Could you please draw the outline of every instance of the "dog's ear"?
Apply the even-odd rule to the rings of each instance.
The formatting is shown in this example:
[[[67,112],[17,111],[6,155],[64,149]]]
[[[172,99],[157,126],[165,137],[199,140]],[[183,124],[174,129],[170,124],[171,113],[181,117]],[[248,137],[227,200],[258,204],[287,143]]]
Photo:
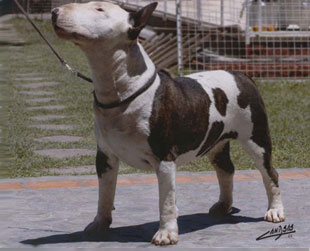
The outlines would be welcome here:
[[[129,21],[133,24],[133,27],[128,30],[128,35],[129,39],[133,40],[137,39],[141,31],[145,26],[148,20],[151,16],[153,12],[156,8],[158,3],[156,2],[154,2],[144,7],[138,11],[133,13],[130,13]]]

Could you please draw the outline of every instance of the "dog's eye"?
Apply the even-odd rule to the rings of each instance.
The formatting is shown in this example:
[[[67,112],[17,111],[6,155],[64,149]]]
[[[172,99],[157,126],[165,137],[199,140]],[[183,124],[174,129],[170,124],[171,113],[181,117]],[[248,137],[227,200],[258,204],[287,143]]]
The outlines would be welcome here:
[[[101,12],[105,11],[101,8],[96,8],[97,11]]]

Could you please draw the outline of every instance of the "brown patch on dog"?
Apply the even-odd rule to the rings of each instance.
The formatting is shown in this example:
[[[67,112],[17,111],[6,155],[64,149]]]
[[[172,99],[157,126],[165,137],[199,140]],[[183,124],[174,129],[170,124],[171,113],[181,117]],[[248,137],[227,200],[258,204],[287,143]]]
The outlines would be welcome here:
[[[237,139],[238,137],[238,133],[234,131],[231,131],[231,132],[223,134],[220,139],[219,142],[225,139]]]
[[[231,143],[227,142],[221,151],[217,152],[213,157],[211,160],[211,163],[216,166],[225,171],[228,173],[233,174],[235,169],[230,157],[230,144]]]
[[[273,168],[272,164],[272,160],[271,153],[264,152],[264,166],[267,170],[267,172],[272,181],[276,184],[277,187],[279,187],[279,177],[278,173],[275,168]]]
[[[213,94],[215,102],[215,105],[217,109],[222,116],[224,116],[226,115],[227,105],[229,101],[225,93],[222,89],[218,88],[214,88],[216,89],[212,89]]]
[[[278,186],[278,176],[276,170],[272,166],[271,162],[272,148],[272,144],[269,130],[267,113],[265,107],[264,103],[254,82],[254,81],[244,74],[242,73],[232,72],[238,87],[240,91],[238,98],[238,103],[240,107],[244,109],[249,106],[251,111],[251,118],[253,125],[251,140],[261,147],[265,149],[264,160],[264,166],[273,182]]]
[[[269,130],[268,121],[266,110],[263,101],[255,84],[250,78],[245,75],[241,73],[233,73],[238,87],[240,91],[240,95],[238,97],[238,103],[240,107],[244,109],[248,106],[250,106],[251,114],[251,118],[253,125],[252,137],[251,138],[254,142],[265,149],[266,151],[271,153],[271,146],[272,148]]]
[[[98,149],[97,151],[96,160],[96,171],[99,178],[101,178],[101,175],[111,169],[112,169],[108,162],[108,157],[102,152]]]
[[[154,154],[161,160],[174,161],[176,157],[191,150],[197,149],[203,140],[207,131],[209,124],[209,110],[211,101],[208,95],[197,81],[189,78],[180,78],[172,79],[167,73],[159,72],[161,83],[155,95],[152,112],[150,119],[150,134],[148,140],[150,146]]]
[[[268,120],[265,107],[263,101],[255,84],[252,80],[245,75],[240,73],[234,73],[235,80],[240,91],[240,95],[238,97],[238,103],[240,107],[244,109],[248,106],[250,106],[251,114],[251,118],[253,125],[252,137],[251,138],[255,143],[264,148],[266,152],[271,153],[271,142],[268,124]]]
[[[209,215],[211,216],[220,217],[232,214],[232,210],[231,206],[222,201],[219,201],[213,205],[209,210]]]
[[[206,140],[205,141],[199,152],[198,152],[196,156],[202,156],[206,154],[218,141],[218,140],[224,129],[224,123],[222,122],[217,121],[213,123]]]

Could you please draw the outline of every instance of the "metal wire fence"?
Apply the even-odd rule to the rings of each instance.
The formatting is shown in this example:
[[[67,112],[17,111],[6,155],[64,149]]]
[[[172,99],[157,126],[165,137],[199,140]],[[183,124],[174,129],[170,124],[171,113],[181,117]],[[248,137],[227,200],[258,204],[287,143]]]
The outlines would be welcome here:
[[[234,0],[215,0],[201,1],[198,0],[194,1],[182,1],[182,5],[183,31],[191,37],[197,36],[196,45],[192,50],[183,49],[184,64],[184,68],[190,71],[224,69],[228,70],[241,71],[252,77],[263,78],[301,78],[310,76],[310,33],[309,29],[310,21],[310,0],[271,0],[267,1],[259,0],[254,1]],[[186,21],[187,18],[195,20],[193,23]]]
[[[155,15],[157,19],[151,22],[152,35],[146,36],[142,42],[160,67],[165,67],[173,71],[189,73],[204,70],[224,69],[228,70],[241,71],[252,77],[261,78],[301,78],[310,77],[310,0],[178,0],[156,0],[159,4]],[[88,2],[88,0],[20,0],[29,13],[48,12],[53,8],[70,2]],[[122,5],[125,9],[134,10],[149,3],[154,0],[109,0]],[[178,29],[176,23],[178,17],[181,23]],[[171,48],[166,53],[162,53],[165,48]]]

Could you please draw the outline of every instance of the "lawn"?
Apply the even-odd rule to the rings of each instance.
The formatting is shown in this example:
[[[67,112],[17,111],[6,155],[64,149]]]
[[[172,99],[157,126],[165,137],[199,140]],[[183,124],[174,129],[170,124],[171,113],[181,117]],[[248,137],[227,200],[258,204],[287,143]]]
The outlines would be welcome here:
[[[9,46],[0,46],[1,57],[0,62],[6,65],[6,69],[1,77],[1,118],[1,141],[2,145],[0,149],[2,157],[1,167],[5,167],[7,177],[17,177],[48,175],[48,168],[59,168],[69,166],[93,165],[95,161],[94,156],[56,160],[45,157],[40,157],[34,154],[33,150],[53,148],[85,148],[95,150],[97,145],[93,134],[92,93],[92,85],[72,76],[62,69],[56,58],[38,36],[30,25],[23,19],[14,19],[12,21],[23,38],[27,43],[18,52]],[[310,148],[310,80],[302,82],[286,81],[262,82],[256,81],[265,102],[269,116],[273,146],[273,163],[276,168],[310,168],[310,160],[309,156]],[[83,141],[71,143],[41,143],[33,140],[39,137],[69,133],[64,131],[52,131],[30,128],[29,125],[34,123],[28,117],[51,113],[42,111],[27,111],[26,107],[30,105],[25,101],[27,97],[19,92],[21,80],[16,80],[17,73],[32,73],[43,73],[48,80],[63,83],[60,87],[49,87],[45,89],[57,93],[57,101],[50,101],[49,105],[66,105],[65,111],[53,111],[53,114],[68,114],[68,119],[49,121],[53,124],[76,124],[76,128],[69,135],[85,137]],[[91,75],[85,58],[78,48],[71,44],[58,39],[54,33],[50,21],[36,21],[42,31],[70,65],[88,75]],[[232,145],[232,159],[237,169],[254,169],[254,164],[234,141]],[[205,157],[198,161],[180,168],[180,170],[193,171],[200,171],[213,170]],[[122,165],[121,173],[138,172],[135,169]]]

